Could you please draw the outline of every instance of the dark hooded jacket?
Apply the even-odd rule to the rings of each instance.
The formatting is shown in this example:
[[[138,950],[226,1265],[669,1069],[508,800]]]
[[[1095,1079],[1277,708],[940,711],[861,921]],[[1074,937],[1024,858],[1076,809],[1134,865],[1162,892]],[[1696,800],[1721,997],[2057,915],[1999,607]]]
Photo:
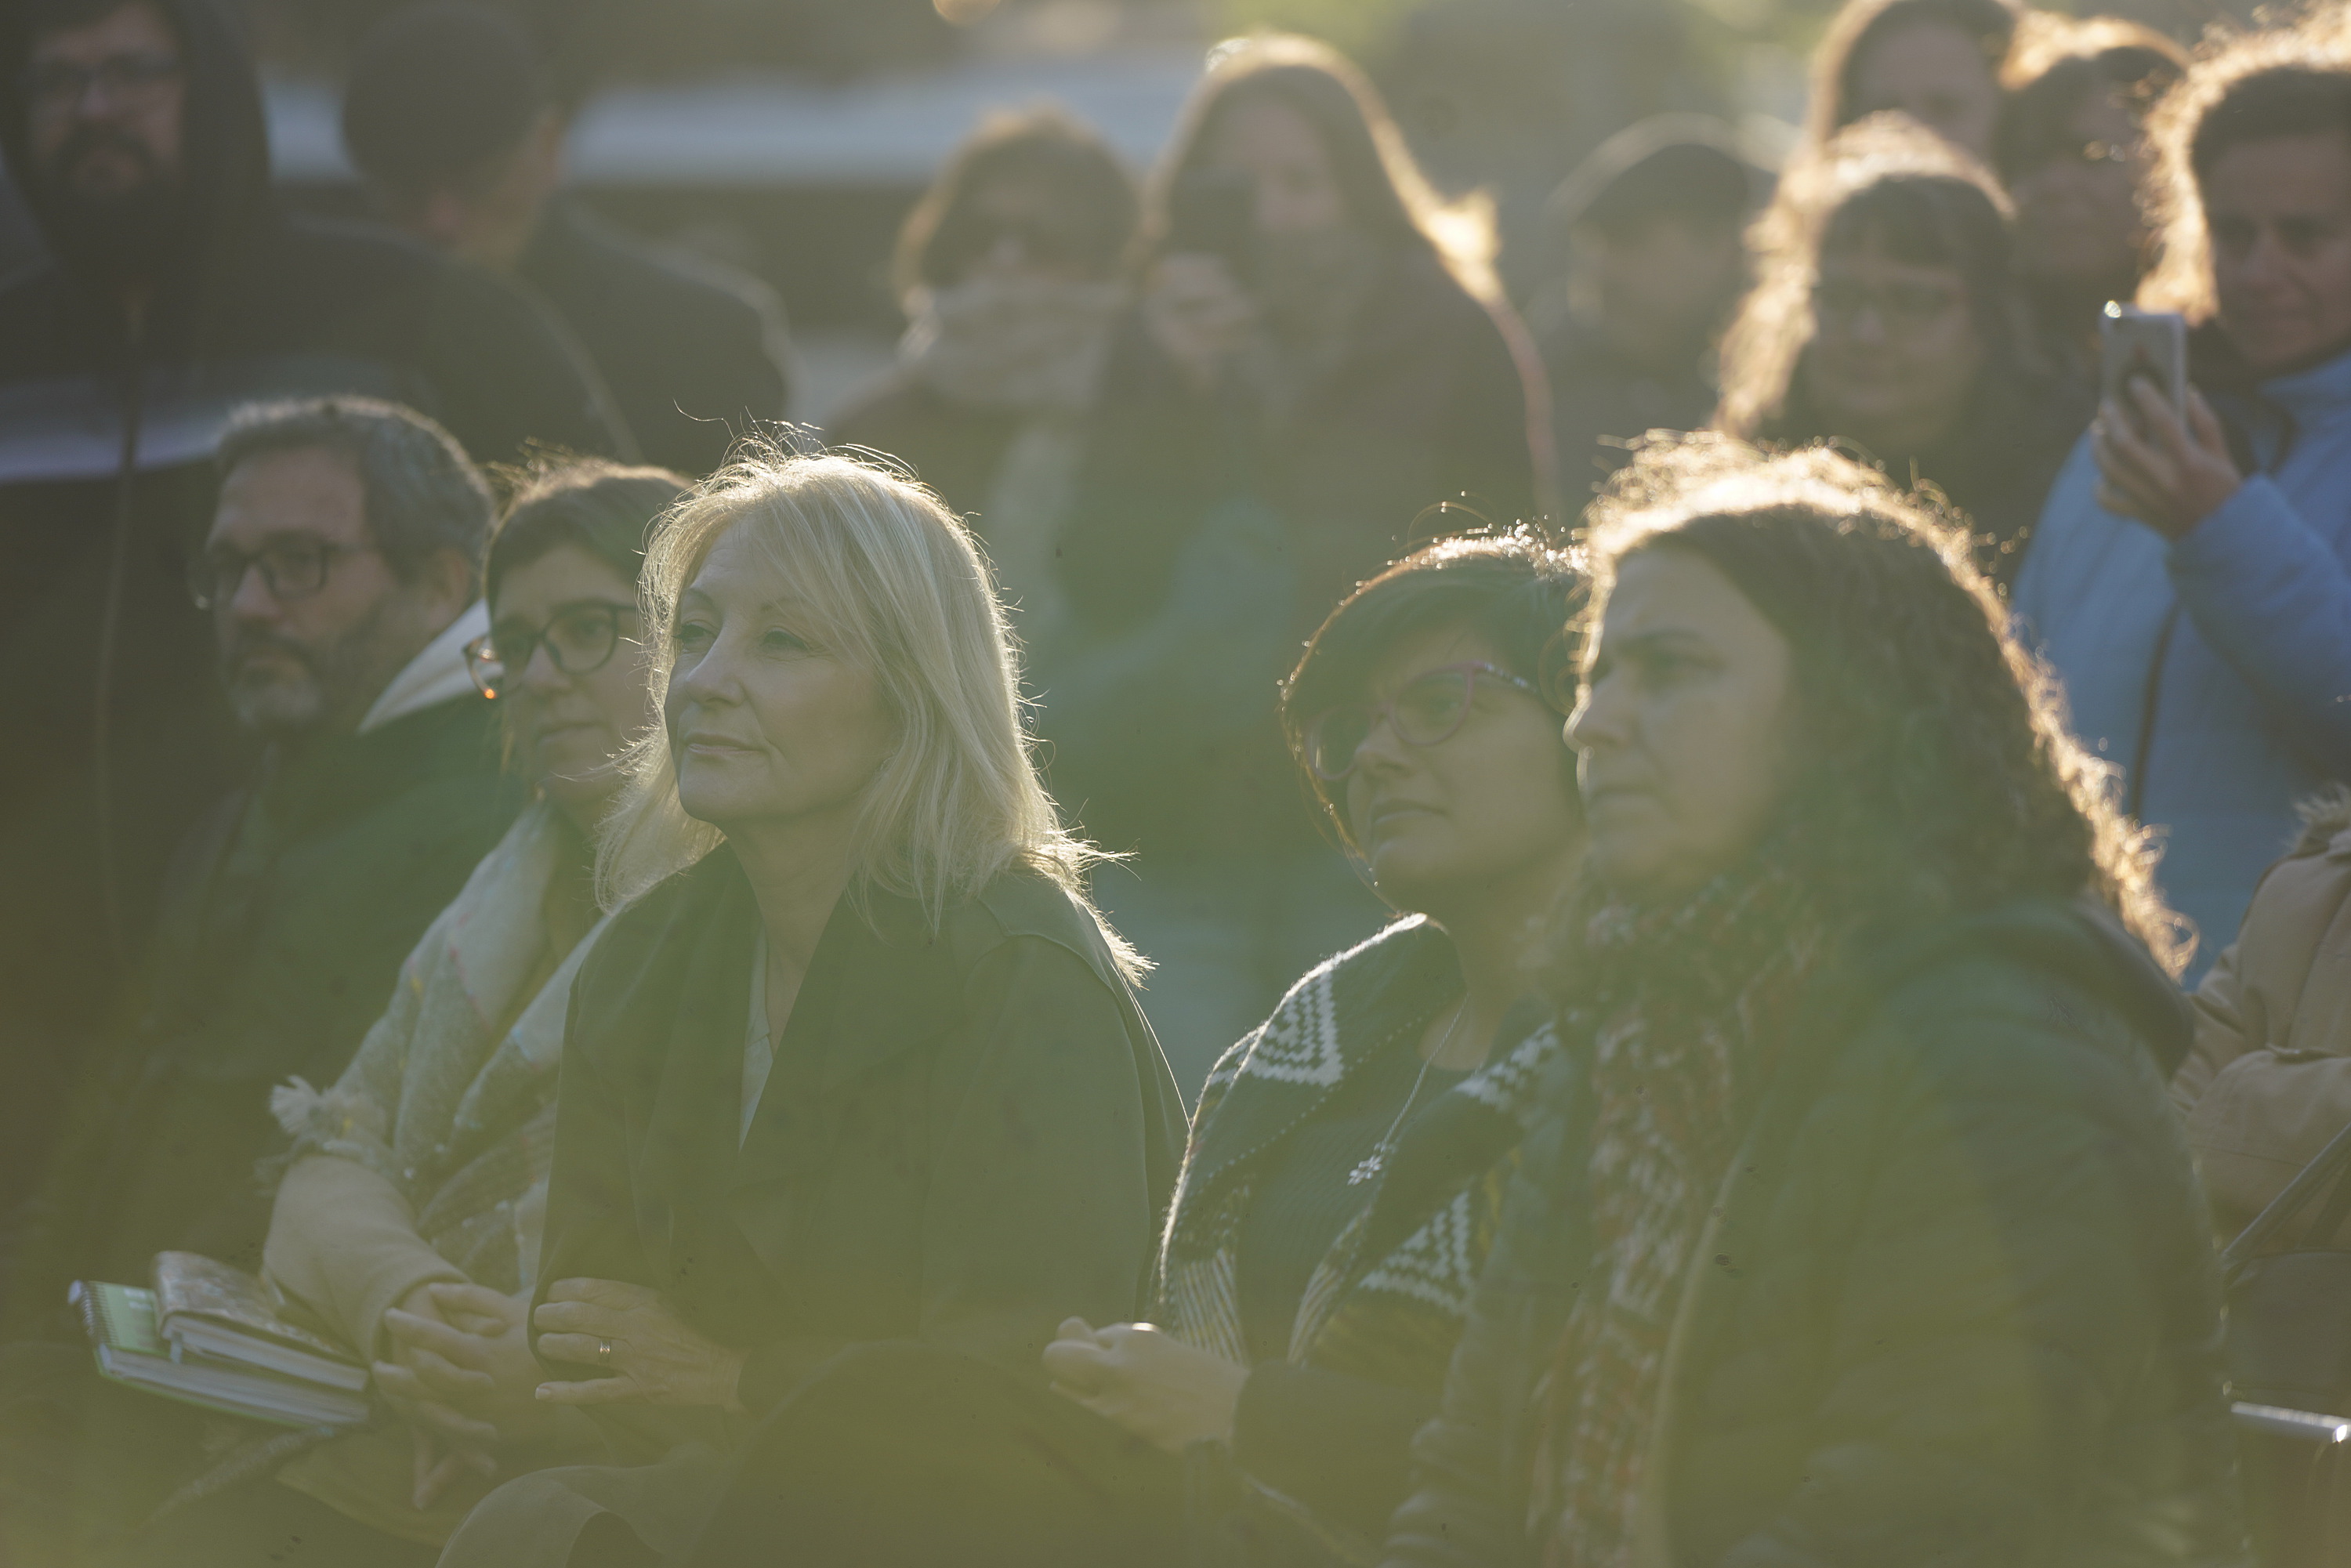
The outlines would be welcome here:
[[[243,760],[217,691],[210,629],[183,590],[185,562],[213,513],[212,448],[229,411],[247,399],[343,392],[385,396],[434,415],[479,459],[510,458],[528,437],[588,452],[611,450],[614,437],[576,360],[538,308],[495,281],[452,267],[402,241],[286,216],[271,199],[262,101],[251,60],[208,0],[154,0],[178,31],[185,63],[183,192],[174,210],[128,258],[28,170],[29,110],[21,84],[30,40],[16,7],[0,15],[0,152],[46,238],[50,256],[0,286],[0,664],[8,670],[0,718],[18,758],[0,789],[0,1198],[24,1188],[77,1051],[104,1020],[125,959],[134,956],[173,845],[238,777]],[[133,337],[119,301],[126,272],[153,279],[141,329]]]
[[[1813,985],[1747,1130],[1675,1315],[1650,1440],[1633,1562],[1709,1568],[2221,1564],[2241,1560],[2233,1438],[2220,1385],[2219,1278],[2203,1202],[2162,1082],[2188,1049],[2189,1024],[2179,992],[2100,912],[2030,899],[1888,939]],[[1497,1242],[1447,1381],[1442,1414],[1416,1438],[1416,1490],[1395,1520],[1384,1561],[1394,1568],[1492,1568],[1531,1562],[1527,1491],[1543,1378],[1592,1252],[1580,1132],[1590,1110],[1573,1052],[1556,1058],[1548,1118],[1530,1129]]]
[[[613,228],[576,203],[559,200],[551,205],[520,263],[518,277],[559,313],[601,375],[643,460],[697,476],[719,466],[733,438],[757,422],[781,420],[789,399],[788,349],[779,303],[766,287],[747,275],[699,259],[666,254]]]

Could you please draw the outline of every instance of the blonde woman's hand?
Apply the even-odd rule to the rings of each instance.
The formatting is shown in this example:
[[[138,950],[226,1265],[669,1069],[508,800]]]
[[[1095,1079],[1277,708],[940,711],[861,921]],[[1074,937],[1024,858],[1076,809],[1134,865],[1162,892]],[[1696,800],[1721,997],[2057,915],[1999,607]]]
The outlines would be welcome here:
[[[385,1313],[384,1327],[392,1343],[393,1357],[375,1367],[378,1385],[389,1396],[413,1404],[422,1417],[445,1437],[483,1447],[509,1447],[553,1437],[565,1417],[534,1396],[545,1373],[530,1352],[526,1329],[527,1301],[468,1282],[438,1282],[422,1287],[423,1312],[405,1306]]]
[[[1167,1451],[1176,1454],[1203,1438],[1231,1442],[1238,1399],[1249,1367],[1192,1346],[1148,1323],[1116,1324],[1097,1330],[1079,1317],[1066,1320],[1042,1356],[1055,1391]]]
[[[628,1282],[571,1278],[552,1284],[533,1319],[540,1333],[537,1349],[543,1359],[595,1367],[611,1375],[588,1380],[543,1382],[536,1391],[538,1399],[569,1406],[619,1403],[718,1407],[742,1413],[737,1388],[747,1356],[704,1337],[676,1316],[658,1291]]]

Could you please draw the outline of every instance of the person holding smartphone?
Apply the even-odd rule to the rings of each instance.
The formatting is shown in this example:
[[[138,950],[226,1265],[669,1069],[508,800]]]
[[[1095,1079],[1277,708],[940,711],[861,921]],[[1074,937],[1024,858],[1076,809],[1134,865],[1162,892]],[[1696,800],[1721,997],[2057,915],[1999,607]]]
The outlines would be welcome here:
[[[1074,649],[1040,662],[1061,672],[1043,694],[1042,728],[1054,744],[1055,789],[1105,846],[1139,851],[1139,875],[1105,878],[1102,895],[1163,965],[1151,1010],[1181,1081],[1196,1086],[1217,1054],[1265,1015],[1298,972],[1377,928],[1379,909],[1322,843],[1291,779],[1273,712],[1274,685],[1327,608],[1427,532],[1422,514],[1450,502],[1499,524],[1534,515],[1549,487],[1549,429],[1533,350],[1484,264],[1491,244],[1480,214],[1439,203],[1368,81],[1329,47],[1298,37],[1252,39],[1223,53],[1196,91],[1144,199],[1135,307],[1113,345],[1058,560]]]
[[[2351,468],[2351,10],[2331,5],[2294,24],[2207,50],[2150,121],[2159,187],[2174,217],[2139,303],[2185,316],[2186,370],[2177,402],[2153,376],[2119,382],[2052,492],[2014,600],[2031,635],[2064,681],[2077,734],[2122,774],[2126,809],[2165,834],[2164,893],[2202,933],[2190,984],[2235,935],[2255,883],[2299,831],[2295,804],[2351,766],[2351,514],[2341,499]]]

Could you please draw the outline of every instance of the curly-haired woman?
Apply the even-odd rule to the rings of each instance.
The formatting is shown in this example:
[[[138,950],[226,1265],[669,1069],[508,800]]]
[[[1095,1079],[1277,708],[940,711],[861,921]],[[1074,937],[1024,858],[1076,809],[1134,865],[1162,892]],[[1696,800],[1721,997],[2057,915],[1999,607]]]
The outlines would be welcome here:
[[[1643,454],[1594,514],[1595,626],[1571,735],[1589,818],[1591,883],[1567,921],[1552,1120],[1534,1130],[1437,1421],[1416,1439],[1420,1488],[1395,1521],[1390,1563],[1756,1564],[2232,1562],[2240,1535],[2231,1434],[2218,1375],[2218,1282],[2199,1192],[2163,1082],[2187,1045],[2175,925],[2152,891],[2144,848],[2098,792],[2098,771],[2057,723],[2047,678],[2017,649],[1959,535],[1852,461],[1818,450],[1770,457],[1719,437]]]
[[[2087,396],[2042,361],[2012,273],[2009,203],[1982,166],[1900,116],[1886,114],[1850,126],[1784,177],[1772,206],[1757,226],[1757,280],[1724,342],[1718,428],[1738,436],[1792,444],[1824,439],[1853,444],[1899,479],[1935,486],[1985,537],[1983,561],[2002,582],[2009,580],[2053,479],[2090,413]]]

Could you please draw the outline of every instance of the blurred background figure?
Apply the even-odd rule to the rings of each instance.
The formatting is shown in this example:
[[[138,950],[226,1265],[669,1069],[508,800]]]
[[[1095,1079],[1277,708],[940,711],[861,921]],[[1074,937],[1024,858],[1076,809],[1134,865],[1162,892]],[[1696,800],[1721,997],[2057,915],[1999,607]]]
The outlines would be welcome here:
[[[2351,770],[2351,512],[2343,502],[2351,470],[2351,8],[2330,4],[2289,25],[2221,39],[2199,57],[2150,121],[2166,223],[2158,265],[2140,290],[2140,303],[2188,316],[2190,386],[2181,407],[2142,381],[2106,406],[2056,481],[2016,591],[2016,608],[2065,685],[2076,733],[2120,772],[2126,809],[2165,833],[2164,893],[2202,935],[2191,983],[2234,936],[2263,872],[2300,834],[2298,803]]]
[[[531,37],[508,16],[477,5],[432,3],[392,13],[360,39],[354,54],[341,113],[344,141],[382,214],[396,226],[438,250],[518,283],[549,305],[601,375],[601,385],[645,460],[697,476],[715,468],[747,420],[780,420],[788,404],[787,348],[778,303],[761,283],[709,260],[655,251],[559,195],[566,118]]]
[[[143,943],[173,846],[246,767],[245,747],[212,675],[209,626],[185,595],[186,568],[214,512],[213,446],[234,409],[251,399],[343,392],[389,398],[428,413],[481,461],[507,460],[530,438],[598,453],[615,444],[577,359],[532,308],[504,287],[389,239],[287,214],[273,189],[263,99],[254,63],[227,17],[206,0],[26,0],[0,11],[0,153],[41,232],[47,256],[0,284],[0,728],[23,759],[0,788],[0,1205],[29,1186],[85,1045],[100,1031]]]
[[[2007,73],[2011,90],[2001,114],[1994,148],[1995,165],[2014,203],[2017,264],[2040,334],[2053,352],[2094,373],[2098,355],[2097,319],[2107,300],[2131,301],[2153,258],[2153,231],[2141,204],[2141,188],[2153,159],[2143,126],[2148,113],[2187,69],[2187,51],[2165,35],[2119,18],[2103,16],[2079,22],[2037,13],[2020,38]]]
[[[1113,329],[1130,299],[1121,271],[1139,209],[1134,185],[1123,164],[1091,130],[1060,110],[1040,110],[992,118],[968,140],[905,220],[893,267],[909,323],[894,365],[831,420],[828,444],[866,447],[895,457],[977,528],[997,570],[999,590],[1032,649],[1049,643],[1061,621],[1061,591],[1053,558],[1083,451],[1083,420],[1094,402]]]
[[[2045,365],[2036,350],[2012,276],[2007,201],[1980,165],[1905,117],[1886,113],[1839,131],[1819,156],[1785,174],[1774,209],[1759,228],[1758,281],[1725,342],[1720,429],[1786,445],[1829,438],[1855,446],[1899,484],[1931,484],[1965,514],[1984,545],[1987,574],[2008,582],[2052,482],[2090,413],[2088,395]]]
[[[1834,20],[1813,57],[1813,84],[1808,122],[1811,142],[1821,146],[1840,129],[1875,112],[1898,110],[1980,160],[1990,157],[2001,101],[2001,71],[2026,9],[2016,0],[1851,0]]]
[[[1295,974],[1376,928],[1380,909],[1318,832],[1290,774],[1273,714],[1274,684],[1328,608],[1400,552],[1427,508],[1462,499],[1498,523],[1532,515],[1550,464],[1539,368],[1518,319],[1492,287],[1479,214],[1438,203],[1370,84],[1337,53],[1306,39],[1273,37],[1228,47],[1196,90],[1153,180],[1144,215],[1139,302],[1114,345],[1060,559],[1072,618],[1067,647],[1046,663],[1043,729],[1054,745],[1055,792],[1105,847],[1140,851],[1141,881],[1109,873],[1101,887],[1113,921],[1160,963],[1148,999],[1181,1083],[1197,1084],[1217,1053],[1265,1016]]]
[[[1769,176],[1744,155],[1730,127],[1709,117],[1677,114],[1654,117],[1611,138],[1560,187],[1552,201],[1554,228],[1569,247],[1568,270],[1549,303],[1555,320],[1542,321],[1542,303],[1532,306],[1549,376],[1563,505],[1573,508],[1588,497],[1592,486],[1627,459],[1621,442],[1652,429],[1703,428],[1719,400],[1714,347],[1749,278],[1743,230],[1766,190]]]

